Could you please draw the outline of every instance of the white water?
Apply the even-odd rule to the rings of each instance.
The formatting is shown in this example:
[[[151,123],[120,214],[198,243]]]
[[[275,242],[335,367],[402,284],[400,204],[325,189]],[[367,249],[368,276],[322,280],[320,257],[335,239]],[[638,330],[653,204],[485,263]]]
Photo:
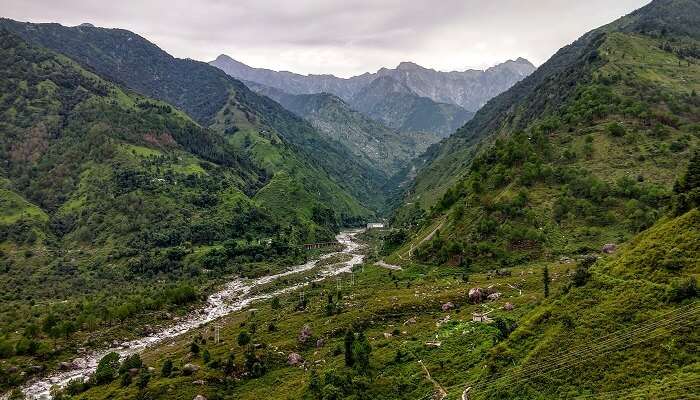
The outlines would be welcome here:
[[[224,288],[208,297],[206,306],[194,312],[171,326],[151,335],[124,343],[119,347],[95,351],[85,355],[79,355],[86,361],[80,367],[69,371],[60,372],[50,376],[29,382],[22,390],[28,399],[37,400],[51,399],[50,391],[53,386],[64,387],[73,379],[85,379],[94,372],[100,359],[110,352],[117,352],[122,357],[141,352],[166,340],[183,334],[233,312],[241,310],[258,301],[267,299],[296,290],[312,282],[319,281],[335,275],[350,272],[353,266],[363,263],[364,255],[357,253],[361,246],[353,239],[361,230],[341,232],[335,239],[345,247],[342,251],[323,255],[318,259],[291,268],[286,272],[254,279],[237,278],[226,284]],[[347,254],[351,256],[351,260],[327,266],[312,279],[268,293],[250,295],[251,290],[281,278],[313,269],[318,262],[338,254]]]

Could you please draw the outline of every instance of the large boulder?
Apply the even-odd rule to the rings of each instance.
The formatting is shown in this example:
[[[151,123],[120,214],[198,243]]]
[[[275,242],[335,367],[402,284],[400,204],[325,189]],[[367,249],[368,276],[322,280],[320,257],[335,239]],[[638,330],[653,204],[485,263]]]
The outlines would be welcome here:
[[[488,300],[493,301],[497,300],[501,297],[501,293],[497,292],[496,292],[488,295],[487,298]]]
[[[300,354],[293,352],[288,355],[288,358],[287,363],[291,366],[298,366],[302,364],[303,362],[303,358]]]
[[[605,244],[602,248],[602,252],[606,254],[610,254],[614,253],[617,249],[617,248],[616,244],[614,244],[608,243],[610,244]]]
[[[182,368],[182,374],[185,375],[191,375],[195,373],[199,370],[200,367],[196,364],[188,363],[189,364],[185,364]]]
[[[477,288],[472,288],[470,289],[468,294],[469,300],[472,304],[477,304],[481,302],[484,296],[484,292],[481,288],[475,287]]]
[[[304,325],[299,334],[298,339],[299,343],[304,344],[306,344],[308,340],[312,338],[312,332],[310,327],[307,323],[307,325]]]

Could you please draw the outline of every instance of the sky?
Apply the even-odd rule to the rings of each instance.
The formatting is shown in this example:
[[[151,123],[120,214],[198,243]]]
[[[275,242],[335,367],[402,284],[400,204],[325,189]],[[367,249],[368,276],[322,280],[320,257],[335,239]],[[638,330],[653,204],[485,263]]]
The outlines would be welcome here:
[[[76,0],[1,0],[0,16],[29,22],[57,22],[68,26],[88,22],[96,26],[128,29],[141,35],[176,57],[210,61],[223,53],[251,66],[309,74],[332,74],[344,77],[375,71],[382,67],[394,67],[402,61],[409,61],[441,71],[463,70],[471,68],[481,69],[521,56],[539,66],[560,48],[590,30],[614,20],[646,4],[649,0],[285,0],[127,0],[112,1]]]

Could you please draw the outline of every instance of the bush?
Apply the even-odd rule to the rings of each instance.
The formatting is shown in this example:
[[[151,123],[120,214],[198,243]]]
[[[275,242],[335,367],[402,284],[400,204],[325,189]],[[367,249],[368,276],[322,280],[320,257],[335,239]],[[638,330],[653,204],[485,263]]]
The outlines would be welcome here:
[[[623,125],[617,122],[612,122],[614,123],[610,123],[607,127],[607,131],[611,136],[616,137],[621,137],[625,135],[626,131],[626,130]]]
[[[692,299],[698,295],[697,282],[695,277],[686,277],[686,278],[675,280],[671,283],[670,287],[667,290],[667,297],[670,302],[680,302],[687,299]]]
[[[108,384],[114,380],[118,371],[120,366],[119,361],[120,356],[115,352],[110,352],[102,358],[99,362],[96,370],[93,376],[93,378],[98,385]]]

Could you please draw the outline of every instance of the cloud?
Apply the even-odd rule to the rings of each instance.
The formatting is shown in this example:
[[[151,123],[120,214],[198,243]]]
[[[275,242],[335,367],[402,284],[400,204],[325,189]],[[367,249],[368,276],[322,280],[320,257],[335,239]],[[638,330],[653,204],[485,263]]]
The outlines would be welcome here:
[[[5,17],[34,22],[57,22],[69,25],[90,22],[97,26],[129,29],[147,38],[174,55],[208,61],[222,52],[253,66],[307,73],[330,73],[347,76],[397,65],[401,61],[412,61],[441,71],[487,66],[521,56],[541,64],[558,49],[588,31],[613,20],[645,4],[649,0],[589,0],[584,2],[575,0],[299,0],[292,1],[274,0],[204,0],[195,2],[183,0],[121,0],[117,2],[99,2],[84,0],[42,0],[3,0]]]

